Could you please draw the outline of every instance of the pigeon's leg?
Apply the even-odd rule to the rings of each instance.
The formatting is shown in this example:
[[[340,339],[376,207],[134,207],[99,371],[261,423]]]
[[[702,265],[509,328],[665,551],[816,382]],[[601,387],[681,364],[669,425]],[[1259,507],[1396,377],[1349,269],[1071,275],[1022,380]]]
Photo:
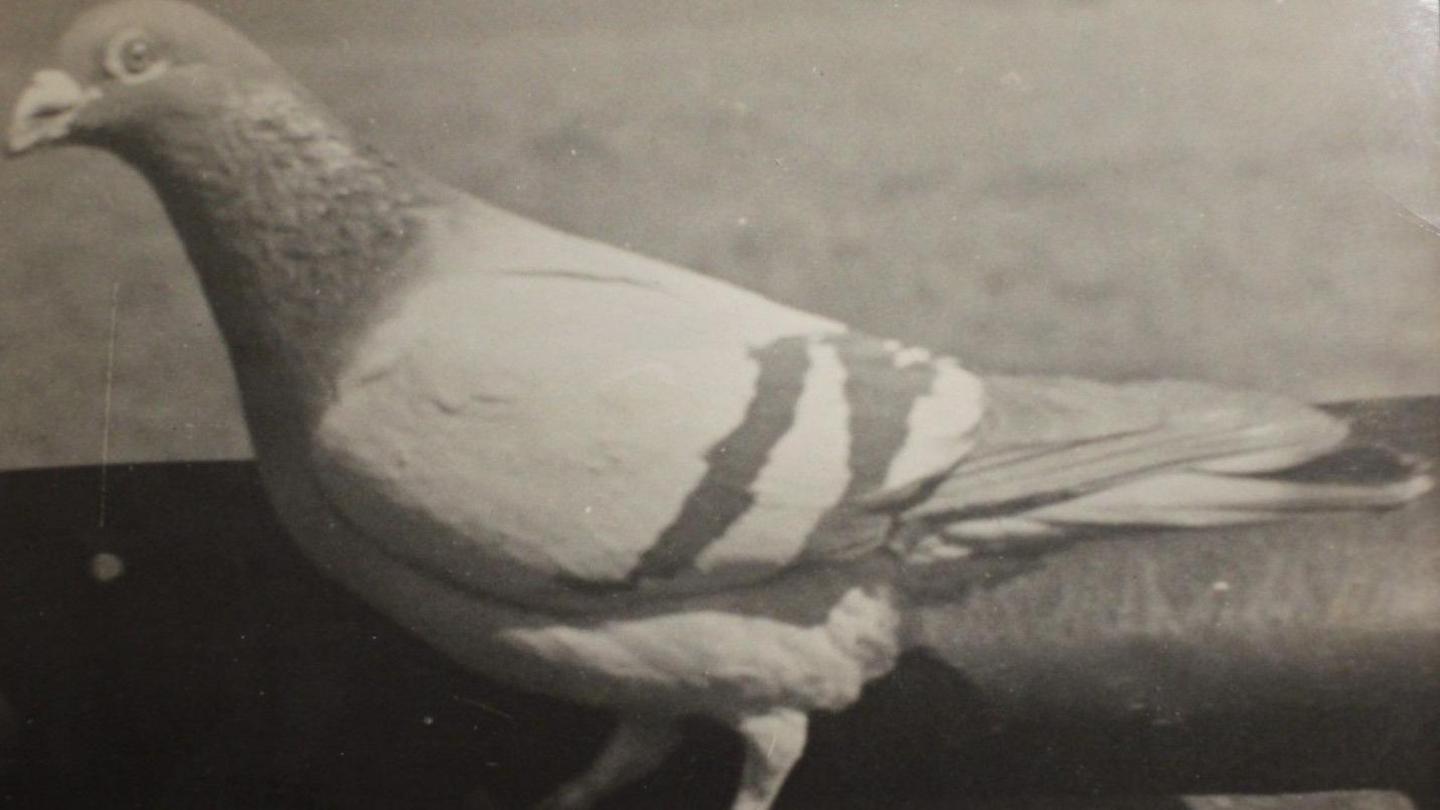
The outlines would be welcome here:
[[[583,810],[593,805],[600,797],[653,771],[675,747],[681,737],[671,719],[646,719],[624,718],[587,770],[564,784],[536,806],[535,810]]]
[[[746,756],[741,778],[740,789],[732,810],[769,810],[779,793],[791,769],[801,756],[807,740],[808,718],[804,713],[793,709],[777,709],[765,714],[748,717],[740,722],[737,727],[744,740]]]

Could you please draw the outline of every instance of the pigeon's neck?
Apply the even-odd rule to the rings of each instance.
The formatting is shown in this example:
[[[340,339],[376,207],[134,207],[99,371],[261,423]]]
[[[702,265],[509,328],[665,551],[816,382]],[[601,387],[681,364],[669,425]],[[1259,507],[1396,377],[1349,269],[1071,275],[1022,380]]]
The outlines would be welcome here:
[[[404,283],[412,263],[406,261],[421,226],[416,214],[439,189],[351,139],[347,131],[321,108],[292,90],[260,89],[238,96],[198,125],[170,127],[150,134],[132,150],[119,150],[151,178],[194,263],[244,384],[248,368],[264,368],[298,376],[311,397],[323,398],[343,358],[348,339],[371,318],[393,288]]]

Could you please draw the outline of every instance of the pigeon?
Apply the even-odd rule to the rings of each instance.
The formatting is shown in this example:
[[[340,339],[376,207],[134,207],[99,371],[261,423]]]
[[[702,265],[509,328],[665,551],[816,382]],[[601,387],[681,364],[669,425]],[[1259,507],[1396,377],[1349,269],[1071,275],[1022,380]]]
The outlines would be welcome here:
[[[738,732],[744,753],[733,809],[769,809],[805,747],[809,713],[845,709],[915,643],[907,617],[907,573],[938,565],[962,572],[1010,548],[1074,542],[1135,527],[1210,527],[1270,521],[1316,511],[1396,507],[1430,488],[1423,463],[1381,448],[1396,474],[1352,480],[1283,474],[1356,449],[1342,420],[1283,397],[1170,380],[1118,383],[974,373],[953,357],[869,335],[721,281],[512,215],[374,150],[239,32],[205,12],[171,0],[128,0],[87,9],[61,38],[58,67],[37,72],[16,103],[7,141],[12,155],[68,142],[106,149],[139,171],[154,188],[183,243],[229,351],[261,475],[274,508],[294,540],[320,570],[465,667],[506,684],[613,711],[618,725],[592,764],[540,803],[543,808],[583,808],[656,768],[676,746],[684,719],[706,717]]]

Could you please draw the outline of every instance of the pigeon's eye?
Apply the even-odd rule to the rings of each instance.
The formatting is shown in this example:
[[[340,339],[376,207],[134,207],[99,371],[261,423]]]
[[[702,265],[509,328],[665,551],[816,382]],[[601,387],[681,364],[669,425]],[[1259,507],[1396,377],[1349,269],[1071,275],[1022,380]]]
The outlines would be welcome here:
[[[152,63],[153,55],[148,42],[138,39],[127,42],[121,53],[121,64],[127,73],[136,74],[144,72]]]
[[[106,52],[104,65],[107,72],[113,77],[125,82],[132,83],[149,79],[163,71],[168,64],[161,57],[153,41],[142,32],[134,31],[126,31],[115,37]]]

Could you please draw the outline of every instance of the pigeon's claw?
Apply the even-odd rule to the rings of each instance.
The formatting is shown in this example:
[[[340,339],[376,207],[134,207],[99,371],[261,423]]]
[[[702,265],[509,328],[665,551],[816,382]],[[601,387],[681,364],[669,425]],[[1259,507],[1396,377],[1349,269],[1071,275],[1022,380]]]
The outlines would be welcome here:
[[[740,791],[731,810],[769,810],[776,799],[789,773],[801,756],[807,740],[808,720],[806,713],[792,709],[776,709],[767,713],[746,718],[737,725],[745,746],[745,760],[741,778]]]
[[[653,720],[623,719],[603,749],[586,771],[566,783],[535,806],[532,810],[588,810],[603,796],[640,778],[657,768],[679,742],[679,733],[673,721],[664,719]]]

